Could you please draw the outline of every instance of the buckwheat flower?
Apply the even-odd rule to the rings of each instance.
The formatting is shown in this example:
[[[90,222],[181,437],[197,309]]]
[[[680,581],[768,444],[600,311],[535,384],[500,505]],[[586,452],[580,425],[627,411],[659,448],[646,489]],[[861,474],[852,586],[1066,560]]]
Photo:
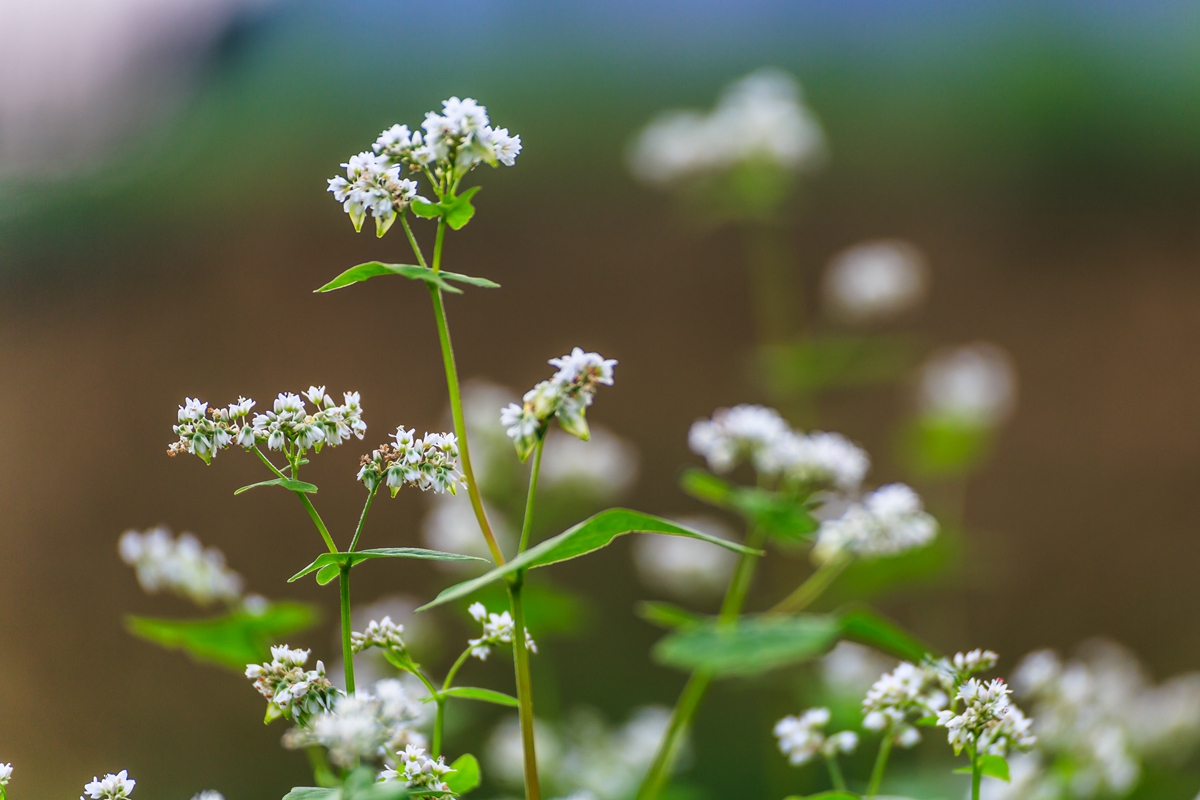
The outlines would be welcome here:
[[[688,443],[693,452],[705,458],[710,468],[719,473],[728,472],[741,463],[748,461],[754,464],[772,466],[768,452],[776,442],[791,433],[790,427],[777,411],[761,406],[744,404],[715,411],[710,420],[699,420],[693,424],[689,432]]]
[[[454,495],[464,477],[458,468],[459,450],[456,435],[452,433],[427,433],[421,438],[416,438],[413,430],[400,426],[392,436],[396,443],[394,446],[385,444],[361,459],[358,479],[373,490],[381,480],[386,481],[393,498],[404,485],[413,485],[424,491],[432,490],[436,494],[447,492]]]
[[[852,504],[840,518],[824,521],[819,528],[813,550],[813,559],[819,563],[826,563],[838,556],[849,555],[865,558],[892,556],[926,544],[937,535],[937,521],[924,511],[919,497],[905,484],[891,484],[879,488],[860,503]]]
[[[393,623],[390,616],[385,616],[380,620],[371,620],[363,632],[352,632],[351,637],[353,653],[357,653],[372,647],[405,651],[406,647],[402,637],[404,626]]]
[[[924,414],[933,419],[986,428],[999,424],[1011,413],[1016,397],[1016,375],[1011,359],[1002,349],[986,342],[934,353],[921,369],[919,401]]]
[[[443,756],[433,760],[426,755],[424,748],[414,745],[407,745],[403,751],[396,754],[396,767],[386,769],[380,773],[380,780],[385,781],[405,781],[408,786],[419,789],[423,788],[438,791],[448,791],[444,777],[455,771],[444,763]]]
[[[586,409],[592,404],[595,391],[600,385],[613,385],[613,371],[618,361],[611,359],[605,359],[597,353],[584,351],[577,346],[567,355],[548,361],[558,370],[550,380],[542,381],[524,395],[522,405],[510,404],[501,411],[501,420],[514,444],[521,460],[525,460],[545,433],[550,417],[557,418],[563,430],[580,439],[587,440],[590,434],[585,417]]]
[[[960,686],[953,707],[937,712],[937,724],[948,729],[948,740],[957,754],[970,745],[978,753],[1005,756],[1010,749],[1023,750],[1032,746],[1037,739],[1029,732],[1032,723],[1010,700],[1011,689],[999,678],[986,683],[972,677]],[[960,701],[963,708],[957,708]]]
[[[803,765],[819,754],[832,759],[839,753],[851,753],[857,748],[858,736],[850,731],[844,731],[827,737],[824,732],[824,727],[829,723],[831,716],[828,708],[814,708],[803,713],[800,717],[788,716],[780,720],[775,726],[773,732],[778,741],[779,748],[793,766]]]
[[[827,269],[824,280],[824,293],[827,306],[833,314],[847,321],[857,323],[889,319],[918,305],[924,297],[928,269],[922,254],[909,243],[897,241],[879,241],[857,245],[836,256]]]
[[[0,787],[7,786],[11,779],[13,772],[13,768],[11,763],[0,763]]]
[[[471,655],[483,661],[490,655],[491,647],[498,644],[511,644],[513,640],[514,622],[508,610],[499,614],[489,613],[481,603],[475,602],[467,609],[473,618],[482,623],[483,628],[480,638],[467,640],[471,649]],[[525,646],[530,652],[537,653],[537,646],[527,630],[525,630]]]
[[[863,728],[872,731],[886,731],[900,747],[911,747],[920,741],[920,734],[912,723],[933,716],[947,706],[948,698],[942,690],[936,673],[909,662],[901,662],[895,669],[879,678],[867,693],[862,705],[864,715]]]
[[[92,782],[85,785],[84,790],[85,795],[92,800],[123,800],[129,797],[137,782],[129,778],[126,769],[114,774],[107,774],[103,779],[94,777]]]
[[[204,790],[193,796],[192,800],[226,800],[220,792],[213,790]]]
[[[240,575],[226,567],[224,554],[216,548],[204,548],[194,536],[185,532],[175,539],[166,527],[157,527],[142,533],[132,530],[126,532],[119,538],[118,551],[123,561],[136,569],[139,583],[145,591],[152,594],[165,590],[190,600],[203,607],[219,601],[235,606],[242,598],[243,579]]]
[[[870,461],[867,453],[840,434],[817,431],[807,435],[787,431],[772,436],[766,445],[756,453],[754,460],[760,472],[771,475],[779,475],[789,481],[820,487],[825,486],[847,493],[856,491],[869,469]]]
[[[696,600],[719,596],[727,586],[737,562],[737,555],[723,548],[707,546],[705,542],[685,537],[667,536],[640,536],[632,544],[632,553],[638,576],[645,585],[660,589],[680,599]],[[711,516],[679,518],[679,524],[728,540],[735,539],[732,529]]]
[[[381,154],[390,156],[396,160],[412,146],[412,135],[407,125],[396,124],[381,133],[372,148],[377,155]]]
[[[187,397],[184,405],[179,407],[177,424],[173,426],[173,431],[179,439],[168,447],[168,454],[174,456],[183,453],[195,454],[207,463],[221,450],[226,448],[236,440],[240,442],[245,425],[239,426],[238,421],[245,417],[255,401],[240,398],[238,403],[225,408],[209,408],[207,403]]]
[[[197,399],[185,398],[185,404],[179,407],[178,420],[180,422],[195,421],[204,418],[208,403],[204,403]]]
[[[253,681],[254,688],[268,701],[268,720],[275,716],[282,716],[303,725],[312,715],[329,711],[340,694],[326,677],[324,664],[318,660],[315,670],[303,670],[311,651],[294,649],[285,645],[271,646],[272,662],[248,665],[245,672],[246,677]]]
[[[520,135],[509,135],[508,128],[496,128],[489,131],[488,138],[498,161],[506,166],[514,166],[516,157],[520,154],[522,147]]]
[[[311,727],[314,738],[329,750],[330,759],[336,764],[346,767],[353,766],[359,759],[378,757],[381,749],[388,738],[389,732],[380,718],[378,700],[368,695],[351,695],[339,698],[332,710],[318,715],[312,720]]]

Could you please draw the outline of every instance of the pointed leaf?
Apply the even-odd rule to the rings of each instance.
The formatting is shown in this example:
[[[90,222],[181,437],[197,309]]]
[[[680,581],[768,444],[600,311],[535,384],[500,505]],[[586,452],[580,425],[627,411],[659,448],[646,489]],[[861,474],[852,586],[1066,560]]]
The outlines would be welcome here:
[[[288,582],[293,582],[315,571],[323,571],[329,567],[340,568],[344,563],[352,567],[364,561],[379,558],[398,558],[446,561],[474,561],[489,563],[486,559],[476,557],[421,548],[378,548],[352,552],[324,553],[302,570],[290,578]]]
[[[980,757],[980,763],[981,773],[986,776],[992,777],[1006,782],[1010,782],[1010,776],[1008,763],[1004,757],[997,755],[985,755]]]
[[[720,624],[715,620],[677,630],[658,642],[653,651],[656,659],[661,663],[683,669],[706,669],[719,676],[742,675],[755,675],[777,668],[807,661],[828,651],[837,640],[840,629],[838,617],[823,615],[764,615],[740,618],[735,625]]]
[[[635,611],[640,618],[656,626],[670,630],[685,627],[703,622],[708,618],[704,616],[670,603],[653,601],[644,601],[636,604]]]
[[[465,794],[478,787],[481,782],[481,770],[477,759],[472,754],[463,754],[450,765],[454,772],[446,776],[445,781],[451,791],[457,795]]]
[[[389,264],[376,261],[360,264],[347,270],[325,285],[316,290],[315,293],[332,291],[382,275],[397,275],[414,280],[420,280],[437,286],[452,293],[462,293],[462,290],[448,284],[441,275],[428,268],[417,265],[397,264]]]
[[[443,270],[438,273],[447,280],[485,288],[500,288],[500,284],[494,282],[488,279],[470,276]]]
[[[843,638],[870,646],[901,659],[919,664],[927,655],[937,655],[936,651],[925,645],[894,623],[868,608],[862,607],[843,612],[840,616],[841,634]]]
[[[341,796],[341,787],[332,788],[314,787],[295,787],[285,795],[283,800],[339,800]]]
[[[460,697],[512,707],[518,707],[518,699],[506,694],[492,690],[474,687],[453,687],[440,693],[445,697]],[[424,702],[431,702],[435,699],[431,696],[424,698]]]
[[[272,480],[264,481],[241,487],[234,492],[235,496],[254,488],[268,486],[279,486],[293,492],[316,493],[318,490],[317,486],[306,482],[284,478],[277,478]]]
[[[269,660],[269,646],[285,636],[310,627],[317,622],[317,609],[307,604],[281,602],[271,604],[259,615],[241,609],[221,616],[202,619],[154,619],[130,616],[126,618],[126,626],[131,634],[169,649],[182,650],[197,660],[217,664],[241,672],[247,664]]]
[[[414,200],[410,206],[417,217],[428,218],[435,218],[442,215],[443,211],[443,206],[439,203],[428,203],[418,200]]]
[[[323,586],[328,584],[337,579],[340,573],[340,564],[327,564],[316,571],[316,580],[318,584]]]
[[[481,576],[443,590],[435,599],[418,610],[425,610],[470,594],[485,585],[520,571],[550,565],[582,556],[604,547],[620,536],[632,533],[652,533],[683,536],[700,539],[739,553],[762,554],[758,550],[687,528],[658,517],[626,509],[614,508],[602,512],[545,541],[513,559]]]

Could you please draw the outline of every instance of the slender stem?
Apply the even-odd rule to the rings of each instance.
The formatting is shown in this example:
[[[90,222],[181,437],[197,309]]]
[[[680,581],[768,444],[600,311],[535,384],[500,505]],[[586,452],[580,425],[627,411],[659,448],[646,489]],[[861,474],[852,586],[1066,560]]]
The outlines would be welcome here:
[[[468,658],[472,653],[473,647],[468,647],[458,658],[447,673],[442,688],[443,692],[450,688],[453,680],[459,670],[465,663]]]
[[[674,708],[670,721],[651,766],[639,787],[637,800],[656,800],[664,786],[695,714],[711,680],[711,674],[704,670],[696,670],[690,676]],[[734,624],[744,605],[760,556],[742,553],[718,615],[719,624],[726,625]],[[765,541],[766,533],[756,526],[749,530],[746,541],[748,547],[758,550]]]
[[[440,271],[441,257],[446,225],[444,217],[439,217],[438,222],[434,248],[432,266],[432,271],[437,274]]]
[[[373,499],[377,492],[378,486],[370,490],[353,537],[347,552],[353,552],[357,544]]]
[[[826,761],[830,775],[833,787],[836,791],[845,792],[847,788],[842,772],[835,756],[827,756]]]
[[[972,800],[980,800],[982,772],[979,757],[972,757]]]
[[[888,729],[885,733],[873,768],[866,796],[868,800],[873,800],[878,793],[893,743],[892,731]]]
[[[441,290],[435,286],[430,286],[430,292],[433,303],[443,357],[453,420],[460,450],[460,457],[470,500],[476,517],[494,560],[498,565],[506,562],[499,547],[483,507],[481,496],[472,469],[455,359],[448,329]]]
[[[318,746],[306,747],[306,753],[314,775],[314,779],[318,786],[325,787],[332,787],[338,784],[337,778],[329,766],[324,749]]]
[[[340,568],[339,579],[341,614],[341,633],[345,675],[346,691],[348,695],[353,695],[355,691],[353,656],[351,637],[351,621],[350,588],[349,582],[350,568],[347,564]]]
[[[262,453],[260,449],[255,445],[252,449],[260,459],[277,477],[285,479],[288,477],[274,465],[266,455]]]
[[[407,211],[401,215],[400,220],[408,240],[420,266],[428,267],[420,247],[412,231],[407,219]]]
[[[325,542],[326,545],[331,553],[335,553],[339,552],[326,526],[305,492],[294,492],[301,500]]]
[[[528,548],[533,516],[533,510],[542,457],[545,434],[543,433],[537,440],[534,451],[523,524],[518,553],[522,553]]]
[[[520,724],[522,735],[526,800],[540,800],[541,796],[537,767],[534,734],[534,720],[531,673],[528,650],[525,644],[525,622],[521,594],[524,575],[523,570],[507,584],[514,623],[513,646]]]
[[[818,598],[832,583],[851,561],[850,557],[844,554],[840,554],[820,565],[798,588],[769,610],[769,613],[793,613],[801,611]]]
[[[435,722],[432,740],[431,758],[437,759],[441,754],[441,748],[444,728],[445,698],[439,696],[436,700],[436,707]]]

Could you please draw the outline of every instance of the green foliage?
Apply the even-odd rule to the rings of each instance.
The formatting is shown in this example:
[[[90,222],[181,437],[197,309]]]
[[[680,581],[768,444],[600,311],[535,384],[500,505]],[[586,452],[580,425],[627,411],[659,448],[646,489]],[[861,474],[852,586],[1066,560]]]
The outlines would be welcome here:
[[[323,585],[328,583],[335,578],[343,565],[352,568],[363,561],[380,558],[397,558],[444,561],[474,561],[488,563],[485,559],[476,557],[420,548],[380,548],[351,552],[324,553],[302,570],[290,578],[288,582],[293,582],[315,571],[319,572],[317,578],[318,583]]]
[[[925,417],[915,421],[901,434],[899,447],[901,456],[916,473],[931,476],[940,476],[966,474],[981,463],[990,452],[994,437],[990,427],[952,418]]]
[[[486,279],[445,271],[434,272],[431,268],[416,265],[392,264],[373,261],[357,265],[347,270],[325,285],[316,290],[317,293],[332,291],[382,275],[397,275],[413,280],[420,280],[450,293],[462,293],[462,290],[446,282],[451,281],[484,288],[498,288],[499,284]]]
[[[331,787],[294,787],[282,800],[402,800],[413,797],[450,797],[453,791],[442,791],[423,788],[411,789],[400,781],[376,782],[376,772],[369,767],[359,767],[347,775],[341,786]]]
[[[753,676],[778,668],[807,661],[828,651],[838,639],[841,630],[840,621],[836,616],[807,614],[794,616],[766,615],[743,617],[735,625],[724,624],[715,619],[676,630],[658,642],[652,652],[659,663],[687,670],[704,669],[718,676]]]
[[[852,793],[839,791],[828,791],[817,794],[805,796],[790,796],[784,800],[860,800],[860,796]]]
[[[656,626],[670,630],[685,627],[703,622],[707,617],[670,603],[657,601],[641,601],[635,607],[635,613],[644,620]]]
[[[417,610],[426,610],[465,596],[490,583],[526,570],[550,565],[582,556],[607,546],[617,537],[632,533],[653,533],[684,536],[703,540],[736,552],[757,554],[761,552],[726,540],[684,527],[658,517],[626,509],[616,508],[601,512],[478,577],[443,590],[435,599]]]
[[[818,528],[819,524],[810,513],[809,495],[770,491],[754,487],[736,486],[703,469],[693,468],[684,471],[680,479],[681,488],[690,495],[710,505],[737,513],[779,539],[791,541],[801,541]]]
[[[461,795],[471,791],[479,786],[481,782],[481,770],[477,759],[472,754],[463,754],[450,765],[454,772],[446,776],[446,783],[455,795]]]
[[[449,196],[436,203],[426,203],[419,201],[414,201],[411,206],[417,216],[425,218],[432,218],[443,217],[449,227],[455,230],[459,230],[463,227],[474,217],[475,210],[470,199],[483,187],[477,186],[468,189],[459,196]]]
[[[997,755],[983,755],[978,758],[981,775],[995,778],[1006,782],[1010,782],[1009,766],[1005,758]],[[953,770],[957,774],[973,774],[973,767],[967,766]]]
[[[260,482],[241,487],[234,492],[235,496],[254,488],[268,486],[278,486],[294,492],[311,493],[317,493],[318,487],[310,483],[286,478],[276,478],[276,479]]]
[[[182,650],[197,660],[217,664],[241,673],[248,664],[269,660],[269,646],[284,636],[312,627],[318,620],[317,608],[307,604],[280,602],[271,604],[260,615],[240,610],[216,617],[204,619],[155,619],[130,616],[126,618],[126,627],[133,635],[172,650]]]
[[[460,687],[448,688],[440,693],[443,697],[458,697],[486,702],[509,707],[518,707],[518,699],[498,691],[474,687]],[[436,698],[426,697],[423,702],[432,702]]]
[[[535,632],[539,641],[547,636],[580,634],[590,622],[589,609],[584,599],[579,595],[540,579],[535,581],[527,580],[522,590],[522,597],[526,626],[531,631]],[[509,602],[506,589],[502,584],[493,583],[479,589],[470,598],[481,602],[490,609],[507,608]],[[463,611],[463,618],[469,616]]]
[[[919,664],[927,655],[937,656],[937,652],[919,641],[897,625],[876,612],[864,607],[844,611],[840,616],[841,636],[846,639],[870,646],[901,659]]]
[[[785,397],[809,394],[826,389],[875,385],[896,382],[907,373],[915,360],[916,348],[909,338],[895,336],[840,335],[806,339],[793,343],[768,346],[761,349],[758,356],[758,367],[767,390],[774,396]]]

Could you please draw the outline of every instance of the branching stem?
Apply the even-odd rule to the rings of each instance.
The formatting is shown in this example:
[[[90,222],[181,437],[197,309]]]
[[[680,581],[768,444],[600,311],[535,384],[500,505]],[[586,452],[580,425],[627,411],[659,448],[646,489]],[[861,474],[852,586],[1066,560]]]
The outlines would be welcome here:
[[[544,446],[545,435],[544,433],[537,438],[534,451],[523,524],[518,553],[522,553],[528,548],[532,523],[535,498]]]
[[[796,613],[806,608],[824,592],[849,564],[851,559],[848,555],[840,554],[823,563],[793,592],[769,610],[769,613]]]

